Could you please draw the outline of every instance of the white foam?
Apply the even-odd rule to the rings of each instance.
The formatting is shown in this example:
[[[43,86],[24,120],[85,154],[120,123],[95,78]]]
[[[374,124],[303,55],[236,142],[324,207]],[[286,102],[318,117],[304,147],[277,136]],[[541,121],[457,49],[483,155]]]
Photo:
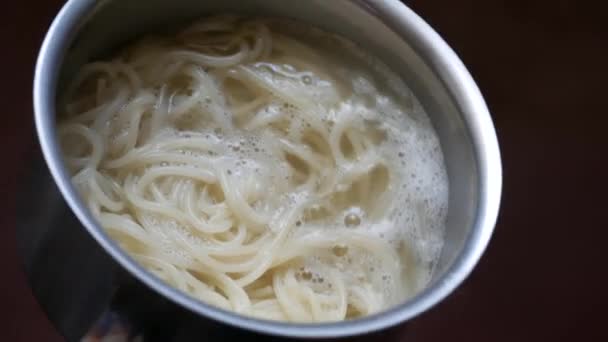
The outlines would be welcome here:
[[[373,151],[385,161],[393,179],[397,180],[392,186],[397,200],[390,204],[387,217],[375,222],[366,217],[366,213],[357,207],[348,208],[341,216],[332,221],[330,226],[323,228],[328,230],[344,228],[366,233],[384,240],[397,249],[404,242],[410,248],[414,265],[401,265],[405,267],[416,267],[419,279],[413,282],[417,288],[409,290],[409,297],[429,282],[433,266],[439,256],[443,243],[448,193],[448,183],[438,138],[426,113],[411,91],[395,73],[352,43],[316,30],[309,30],[304,34],[297,25],[285,26],[305,41],[314,42],[314,46],[322,49],[333,74],[352,91],[351,97],[346,99],[338,109],[328,109],[326,119],[330,122],[335,122],[341,109],[358,115],[361,122],[377,122],[379,129],[386,133],[386,139]],[[398,288],[400,280],[384,270],[372,256],[359,253],[350,248],[347,253],[338,258],[352,262],[340,262],[344,274],[349,276],[347,280],[362,285],[361,278],[371,281],[375,287],[382,289],[385,299],[401,297],[393,292],[403,290]],[[347,224],[358,220],[358,225]],[[369,272],[374,268],[378,272]]]

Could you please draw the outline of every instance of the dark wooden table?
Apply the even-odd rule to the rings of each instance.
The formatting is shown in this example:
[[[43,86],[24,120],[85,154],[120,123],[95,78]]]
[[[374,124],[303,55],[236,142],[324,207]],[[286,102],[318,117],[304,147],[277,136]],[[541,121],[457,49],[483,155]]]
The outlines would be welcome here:
[[[379,337],[392,340],[433,341],[608,341],[607,317],[608,291],[607,270],[608,226],[605,214],[608,209],[608,109],[608,6],[604,1],[561,0],[408,0],[408,4],[438,30],[465,62],[485,95],[495,121],[502,149],[505,181],[502,210],[493,240],[482,261],[465,284],[444,302],[412,322]],[[2,203],[0,250],[0,310],[4,316],[0,337],[2,341],[63,341],[48,321],[29,291],[16,252],[14,240],[16,183],[25,166],[27,152],[36,146],[33,132],[31,90],[35,57],[44,33],[62,0],[27,2],[8,1],[4,3],[1,24],[2,63],[0,84],[3,115],[0,138]]]

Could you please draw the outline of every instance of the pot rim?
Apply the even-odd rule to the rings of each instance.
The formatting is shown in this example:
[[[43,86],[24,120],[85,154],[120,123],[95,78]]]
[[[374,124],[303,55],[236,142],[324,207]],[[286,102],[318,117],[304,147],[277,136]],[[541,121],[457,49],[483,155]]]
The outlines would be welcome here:
[[[69,0],[57,15],[47,33],[39,53],[35,71],[34,94],[35,123],[38,137],[46,163],[65,200],[81,222],[96,241],[125,269],[153,290],[185,308],[202,316],[237,327],[268,334],[292,337],[319,338],[351,336],[381,330],[409,320],[440,302],[465,280],[481,257],[489,242],[498,215],[502,183],[501,159],[495,130],[486,104],[475,82],[456,54],[438,34],[422,19],[399,0],[349,0],[373,16],[377,17],[409,44],[432,69],[443,83],[459,108],[474,149],[479,176],[479,203],[475,222],[460,254],[444,273],[411,300],[382,312],[354,320],[331,323],[301,324],[267,321],[247,317],[208,305],[170,286],[144,269],[118,247],[110,237],[106,235],[79,198],[64,167],[55,134],[55,86],[65,54],[84,18],[91,14],[97,0]]]

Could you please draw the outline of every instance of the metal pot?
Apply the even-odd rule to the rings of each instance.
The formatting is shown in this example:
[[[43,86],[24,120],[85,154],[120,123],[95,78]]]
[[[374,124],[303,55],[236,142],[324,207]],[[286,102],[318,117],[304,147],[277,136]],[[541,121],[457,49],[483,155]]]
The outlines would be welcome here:
[[[34,96],[36,128],[45,160],[63,197],[88,232],[105,251],[130,274],[162,296],[201,316],[241,328],[269,334],[296,337],[336,337],[354,335],[383,329],[408,320],[429,309],[450,294],[470,273],[486,248],[492,234],[499,207],[502,180],[500,155],[494,128],[486,105],[475,83],[457,56],[430,26],[398,0],[311,0],[305,1],[259,0],[136,0],[69,0],[55,19],[47,34],[39,54],[34,83]],[[87,209],[70,182],[70,176],[63,164],[56,133],[56,97],[66,79],[85,62],[111,52],[114,48],[150,30],[165,30],[200,16],[220,12],[235,12],[293,18],[349,38],[384,61],[406,81],[426,109],[440,138],[449,177],[450,193],[445,246],[432,281],[427,288],[412,299],[383,312],[359,319],[336,323],[312,324],[296,324],[256,320],[210,306],[191,298],[167,285],[140,267],[109,238]]]

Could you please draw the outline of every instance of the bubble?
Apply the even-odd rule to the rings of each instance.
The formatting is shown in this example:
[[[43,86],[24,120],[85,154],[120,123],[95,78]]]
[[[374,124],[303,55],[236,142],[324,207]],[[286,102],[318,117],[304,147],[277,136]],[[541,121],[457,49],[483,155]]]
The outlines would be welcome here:
[[[302,82],[307,85],[313,84],[312,83],[312,77],[308,75],[304,75],[302,78]]]
[[[333,254],[339,257],[345,256],[348,251],[348,247],[344,245],[337,245],[332,248],[332,250]]]
[[[346,227],[356,227],[360,225],[361,221],[361,218],[356,214],[354,213],[350,213],[346,215],[344,219],[344,223]]]

